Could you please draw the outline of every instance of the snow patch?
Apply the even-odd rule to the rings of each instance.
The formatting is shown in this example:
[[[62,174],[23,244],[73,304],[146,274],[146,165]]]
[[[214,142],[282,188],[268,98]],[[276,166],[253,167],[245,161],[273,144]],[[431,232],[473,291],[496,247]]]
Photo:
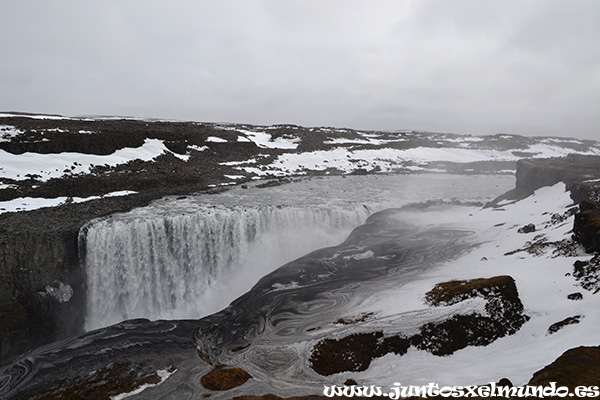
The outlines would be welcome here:
[[[43,154],[28,152],[18,155],[13,154],[0,149],[0,159],[3,163],[0,167],[0,178],[6,178],[16,180],[23,180],[28,179],[28,175],[36,175],[39,180],[44,181],[53,178],[59,178],[66,174],[90,173],[91,168],[95,165],[112,167],[135,160],[149,161],[164,153],[173,153],[164,146],[164,140],[154,139],[145,139],[144,144],[137,148],[126,148],[120,149],[109,155],[98,155],[66,152],[55,154]]]
[[[206,142],[220,143],[224,143],[228,142],[227,140],[219,137],[211,136],[206,139]]]
[[[5,201],[0,201],[0,214],[8,212],[25,211],[48,207],[53,207],[69,203],[77,203],[89,201],[106,197],[124,196],[137,193],[134,191],[116,191],[100,196],[92,196],[84,198],[78,197],[65,197],[65,196],[54,198],[41,198],[23,197]]]
[[[0,142],[7,142],[11,141],[12,138],[20,134],[24,133],[24,131],[10,125],[0,125]]]
[[[170,376],[174,374],[177,370],[176,369],[171,372],[168,370],[159,370],[156,372],[160,379],[159,383],[153,384],[144,384],[132,391],[124,393],[111,397],[111,400],[122,400],[143,392],[146,388],[157,386],[161,384],[167,380]]]

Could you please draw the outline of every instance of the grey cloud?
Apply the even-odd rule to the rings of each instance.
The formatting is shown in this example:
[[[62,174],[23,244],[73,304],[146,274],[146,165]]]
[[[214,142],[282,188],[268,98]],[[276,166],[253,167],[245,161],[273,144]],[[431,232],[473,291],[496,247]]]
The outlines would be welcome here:
[[[76,2],[63,0],[51,2],[33,1],[0,3],[0,50],[5,61],[0,64],[0,109],[78,114],[113,114],[213,121],[345,126],[366,129],[415,129],[478,134],[505,132],[533,135],[565,135],[596,138],[600,117],[595,110],[600,102],[599,48],[596,41],[600,34],[600,3],[594,0],[544,1],[413,0],[407,1],[227,1],[219,2],[178,0],[168,3],[150,0]]]

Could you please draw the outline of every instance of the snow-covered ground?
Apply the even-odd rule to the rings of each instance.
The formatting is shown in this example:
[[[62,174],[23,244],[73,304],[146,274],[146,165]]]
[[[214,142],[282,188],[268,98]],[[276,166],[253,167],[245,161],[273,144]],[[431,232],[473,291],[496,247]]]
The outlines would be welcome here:
[[[430,213],[424,220],[476,230],[474,238],[483,242],[469,254],[431,270],[417,280],[398,289],[382,291],[355,310],[355,314],[374,312],[377,317],[373,324],[377,326],[377,321],[401,321],[432,312],[424,303],[424,294],[440,282],[509,275],[514,278],[527,315],[532,317],[516,334],[502,338],[485,347],[468,347],[443,358],[412,348],[403,357],[392,354],[374,360],[367,371],[335,374],[330,382],[340,384],[350,377],[362,383],[391,387],[395,381],[407,385],[423,385],[434,382],[444,385],[460,385],[481,384],[507,377],[516,385],[526,384],[534,373],[553,361],[567,349],[583,345],[598,346],[597,328],[600,324],[600,297],[582,289],[571,275],[574,261],[592,258],[580,249],[577,257],[552,256],[552,246],[539,257],[526,252],[508,253],[525,247],[527,242],[542,235],[549,242],[569,239],[573,221],[572,217],[561,223],[549,225],[552,213],[563,214],[572,203],[563,183],[540,189],[532,196],[519,202],[500,208],[475,209],[460,207],[441,213]],[[549,326],[574,315],[583,315],[579,324],[567,326],[552,335],[548,333]],[[538,227],[535,232],[524,234],[517,233],[517,228],[532,222]],[[574,292],[582,292],[583,300],[578,301],[568,300],[566,296]],[[458,308],[454,312],[467,313],[469,306],[465,303],[465,311]],[[361,325],[361,330],[365,330],[369,323]]]
[[[475,148],[465,148],[470,141],[465,141],[461,147],[426,147],[422,146],[408,149],[396,149],[383,146],[376,149],[356,149],[349,147],[339,147],[328,150],[317,150],[309,152],[281,154],[271,163],[265,166],[257,167],[253,165],[253,160],[249,160],[245,163],[239,163],[236,169],[260,176],[281,176],[306,174],[307,171],[322,171],[332,167],[345,173],[350,173],[360,168],[382,172],[391,172],[403,167],[415,171],[427,171],[429,163],[441,162],[464,163],[491,161],[516,161],[524,157],[516,155],[514,150],[499,150]],[[532,154],[528,157],[535,158],[561,157],[574,152],[572,149],[557,145],[539,143],[518,151]],[[591,148],[587,151],[577,153],[591,155],[600,155],[600,149]],[[349,143],[338,139],[335,143]]]
[[[79,197],[69,197],[63,196],[55,198],[23,197],[5,201],[0,201],[0,214],[7,212],[26,211],[49,207],[54,207],[62,204],[73,203],[77,203],[89,201],[105,197],[123,196],[138,193],[134,191],[117,191],[108,193],[102,196],[92,196],[83,198]]]
[[[135,148],[126,148],[120,149],[109,155],[98,155],[66,152],[62,153],[48,154],[33,153],[13,154],[0,149],[0,179],[23,180],[27,179],[32,175],[40,181],[81,173],[90,173],[90,169],[94,166],[108,166],[112,167],[135,160],[149,161],[164,153],[173,153],[165,147],[163,140],[153,139],[146,139],[142,146]]]

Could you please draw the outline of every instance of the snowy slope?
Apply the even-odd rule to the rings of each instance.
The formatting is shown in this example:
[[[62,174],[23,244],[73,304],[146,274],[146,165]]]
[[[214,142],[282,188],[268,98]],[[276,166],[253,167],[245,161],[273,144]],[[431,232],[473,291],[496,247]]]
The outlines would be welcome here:
[[[468,347],[446,357],[437,357],[425,352],[412,349],[404,356],[387,355],[374,361],[366,373],[345,373],[335,378],[339,382],[351,377],[375,384],[391,384],[396,381],[418,385],[437,382],[441,385],[453,385],[485,383],[507,377],[516,385],[526,384],[533,373],[553,361],[567,349],[583,345],[598,345],[596,330],[600,323],[600,317],[596,311],[600,305],[600,298],[580,288],[571,275],[574,261],[592,258],[581,249],[575,255],[552,257],[552,247],[537,256],[524,251],[509,255],[505,254],[524,247],[540,234],[549,242],[568,240],[573,222],[572,217],[559,224],[547,226],[553,213],[563,214],[572,202],[561,183],[553,187],[540,189],[531,197],[501,209],[461,210],[436,216],[444,223],[463,224],[477,231],[476,237],[487,240],[468,255],[433,270],[417,281],[404,286],[401,293],[385,292],[355,313],[375,311],[381,319],[424,308],[423,295],[437,283],[456,279],[460,280],[510,274],[515,280],[526,312],[531,318],[516,335],[502,338],[485,347]],[[554,334],[548,334],[549,325],[576,315],[584,316],[579,324],[567,326]],[[534,223],[539,230],[526,234],[516,233],[517,229],[527,223]],[[583,292],[583,301],[568,300],[566,296],[574,292]]]

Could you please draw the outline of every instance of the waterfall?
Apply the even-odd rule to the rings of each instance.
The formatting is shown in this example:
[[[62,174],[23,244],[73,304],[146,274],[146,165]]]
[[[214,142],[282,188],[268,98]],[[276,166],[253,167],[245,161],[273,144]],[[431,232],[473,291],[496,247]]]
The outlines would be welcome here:
[[[374,210],[362,204],[349,204],[345,207],[328,205],[306,207],[268,205],[251,207],[210,205],[196,206],[193,212],[143,213],[132,212],[94,221],[81,230],[80,237],[83,249],[87,288],[87,304],[86,329],[90,330],[131,318],[168,319],[198,318],[220,310],[249,289],[264,275],[285,263],[316,249],[337,244],[343,241],[353,228],[361,224]]]
[[[265,189],[250,185],[246,188],[239,187],[217,194],[190,195],[183,198],[163,198],[149,206],[89,222],[80,232],[80,252],[86,276],[87,296],[86,329],[93,329],[131,318],[168,319],[199,318],[220,310],[250,289],[260,278],[286,263],[317,249],[339,244],[373,212],[417,201],[459,198],[472,201],[489,200],[514,186],[514,178],[507,176],[422,175],[332,177],[326,179],[307,179]]]

